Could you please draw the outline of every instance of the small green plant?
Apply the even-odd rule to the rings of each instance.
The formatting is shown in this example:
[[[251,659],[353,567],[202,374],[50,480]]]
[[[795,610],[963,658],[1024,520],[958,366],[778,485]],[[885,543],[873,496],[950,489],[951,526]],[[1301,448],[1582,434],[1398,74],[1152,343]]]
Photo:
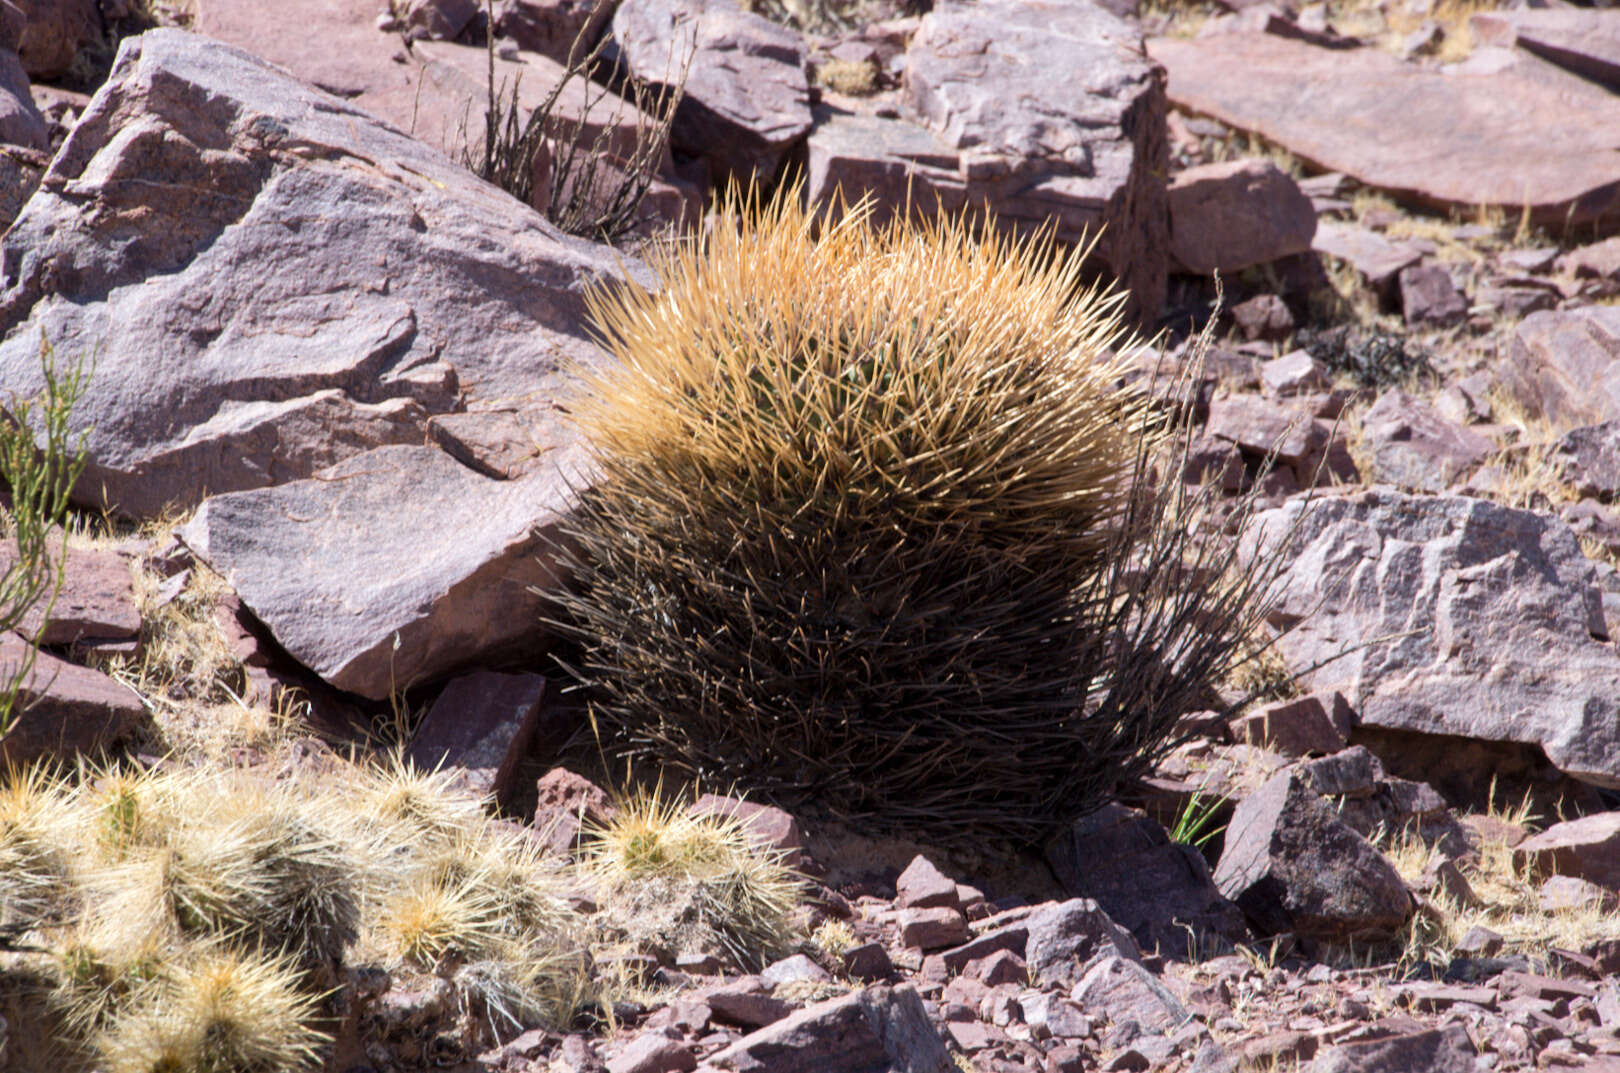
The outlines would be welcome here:
[[[1205,795],[1201,792],[1194,792],[1182,805],[1168,834],[1171,841],[1201,849],[1225,829],[1218,822],[1220,813],[1230,800],[1228,794]]]
[[[0,547],[5,569],[0,575],[0,636],[14,630],[35,611],[48,619],[63,580],[66,548],[60,527],[67,514],[69,497],[85,465],[84,433],[74,436],[69,427],[69,416],[85,387],[89,371],[82,365],[60,368],[48,340],[42,334],[40,358],[44,387],[36,397],[0,399],[0,492],[9,494],[10,506],[0,511],[0,537],[9,538]],[[18,716],[16,705],[26,684],[31,680],[37,649],[30,643],[13,666],[0,670],[0,739],[12,729]]]

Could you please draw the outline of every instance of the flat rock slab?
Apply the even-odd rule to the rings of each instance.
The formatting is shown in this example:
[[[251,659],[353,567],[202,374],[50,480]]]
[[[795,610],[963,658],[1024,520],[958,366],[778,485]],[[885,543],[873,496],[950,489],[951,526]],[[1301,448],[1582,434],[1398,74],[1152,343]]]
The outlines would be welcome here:
[[[113,71],[0,246],[0,382],[26,395],[38,389],[41,331],[65,360],[96,356],[96,370],[72,419],[86,433],[89,458],[80,500],[142,518],[198,503],[205,495],[294,481],[375,446],[426,442],[430,415],[512,399],[546,405],[563,386],[565,362],[598,360],[584,327],[584,288],[630,263],[607,248],[564,236],[525,206],[454,165],[440,153],[253,56],[196,35],[162,29],[126,41]],[[176,190],[207,190],[207,196],[176,196]]]
[[[1559,10],[1493,11],[1474,14],[1469,21],[1469,32],[1477,44],[1493,46],[1517,46],[1574,73],[1620,91],[1620,10]]]
[[[1147,49],[1169,72],[1169,95],[1174,104],[1268,139],[1322,170],[1342,172],[1403,199],[1439,209],[1497,207],[1515,216],[1528,206],[1532,222],[1558,228],[1620,219],[1620,97],[1581,95],[1577,106],[1561,90],[1511,69],[1484,74],[1447,73],[1405,62],[1375,49],[1331,50],[1264,33],[1231,33],[1200,40],[1152,39]]]
[[[911,206],[923,212],[989,209],[1008,226],[1052,226],[1059,241],[1077,242],[1103,229],[1095,252],[1098,263],[1131,293],[1131,312],[1149,322],[1156,316],[1165,295],[1168,242],[1166,176],[1168,159],[1162,71],[1142,54],[1140,33],[1133,25],[1084,0],[1066,3],[994,1],[977,4],[941,4],[923,18],[906,54],[901,117],[885,118],[821,111],[807,145],[808,196],[813,204],[835,206],[840,194],[852,200],[870,192],[878,200],[879,217]]]
[[[1476,1051],[1465,1027],[1453,1025],[1443,1029],[1425,1031],[1383,1039],[1337,1045],[1320,1053],[1309,1068],[1309,1073],[1449,1073],[1477,1073]]]
[[[100,548],[68,547],[63,562],[62,586],[50,606],[48,618],[44,599],[32,606],[16,628],[24,637],[49,647],[133,640],[138,636],[142,622],[136,606],[131,562],[119,552]],[[15,543],[0,542],[0,574],[15,562]],[[60,537],[52,539],[49,552],[54,560],[63,554]]]
[[[367,452],[298,483],[211,497],[179,534],[196,555],[229,580],[241,599],[289,654],[336,687],[376,700],[475,662],[539,656],[545,647],[542,592],[557,581],[545,529],[558,521],[566,500],[565,481],[554,468],[511,482],[494,481],[472,472],[434,448],[394,446]]]
[[[1509,344],[1508,358],[1498,373],[1504,385],[1534,414],[1566,427],[1620,420],[1620,307],[1597,305],[1570,310],[1537,312],[1526,318],[1515,328]]]
[[[821,1073],[835,1069],[842,1073],[952,1073],[956,1068],[914,988],[873,986],[861,991],[815,1004],[746,1036],[707,1059],[708,1066],[737,1073]]]
[[[145,709],[136,693],[100,672],[59,659],[46,652],[39,652],[30,674],[23,681],[16,702],[17,723],[0,740],[0,768],[26,765],[43,760],[68,761],[107,749],[131,735],[145,717]],[[15,633],[0,634],[0,672],[6,681],[27,654],[27,644]]]
[[[1357,494],[1291,502],[1257,516],[1256,538],[1245,545],[1245,555],[1294,531],[1292,550],[1280,577],[1275,622],[1297,624],[1279,639],[1276,650],[1290,668],[1301,670],[1346,652],[1303,675],[1306,689],[1341,691],[1365,726],[1538,746],[1565,773],[1600,785],[1620,786],[1620,653],[1599,638],[1606,632],[1592,566],[1568,526],[1556,519],[1463,496],[1416,496],[1377,489]]]
[[[1606,811],[1555,824],[1526,840],[1514,849],[1515,863],[1543,875],[1575,876],[1611,889],[1620,889],[1620,813]]]
[[[812,124],[805,44],[799,34],[745,9],[733,0],[624,0],[613,16],[612,33],[633,76],[653,85],[674,85],[687,61],[685,88],[670,132],[674,147],[711,160],[719,176],[769,182],[786,152],[801,140]]]

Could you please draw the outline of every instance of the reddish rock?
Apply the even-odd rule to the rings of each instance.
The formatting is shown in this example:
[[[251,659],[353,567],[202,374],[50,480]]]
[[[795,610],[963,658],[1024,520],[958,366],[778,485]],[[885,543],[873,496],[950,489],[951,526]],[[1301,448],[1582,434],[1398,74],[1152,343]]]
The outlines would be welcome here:
[[[413,37],[447,41],[456,39],[481,10],[478,0],[404,0],[394,5],[396,15]]]
[[[929,951],[955,946],[965,941],[969,935],[966,919],[957,909],[946,907],[927,909],[909,909],[901,911],[899,918],[901,940],[907,946]]]
[[[1510,343],[1508,357],[1499,370],[1501,382],[1533,416],[1542,416],[1555,425],[1570,427],[1620,420],[1620,307],[1598,305],[1562,311],[1534,313],[1515,327]]]
[[[1313,240],[1313,249],[1350,265],[1375,290],[1388,292],[1401,271],[1420,262],[1422,257],[1421,252],[1407,245],[1391,242],[1375,232],[1356,225],[1337,221],[1321,220]]]
[[[1284,770],[1238,804],[1228,827],[1223,852],[1214,875],[1215,882],[1266,935],[1289,931],[1302,937],[1334,940],[1391,938],[1413,913],[1412,899],[1395,868],[1366,840],[1338,819],[1331,805],[1309,789],[1297,772]]]
[[[998,951],[983,959],[970,962],[963,968],[964,975],[993,987],[1005,983],[1025,983],[1028,979],[1028,967],[1023,959],[1010,951]]]
[[[767,987],[773,988],[785,983],[804,981],[823,983],[831,981],[831,976],[812,959],[804,954],[794,954],[774,962],[763,969],[759,975],[761,982]]]
[[[1499,450],[1489,437],[1441,418],[1432,408],[1398,388],[1391,388],[1382,393],[1362,419],[1364,442],[1372,448],[1375,480],[1419,491],[1442,492]]]
[[[479,671],[453,679],[430,707],[405,754],[419,769],[455,768],[464,771],[477,791],[491,794],[502,804],[510,804],[518,765],[533,752],[553,752],[567,740],[576,725],[571,712],[559,713],[554,706],[546,707],[547,681],[542,675]]]
[[[38,652],[31,673],[22,681],[12,713],[16,723],[0,740],[0,769],[19,767],[43,760],[57,760],[71,764],[79,756],[94,756],[131,736],[146,718],[145,706],[133,691],[100,672],[61,660],[45,652]],[[0,633],[0,672],[8,678],[27,656],[27,644],[17,634]]]
[[[1192,1016],[1166,987],[1138,962],[1122,957],[1110,956],[1099,959],[1074,986],[1071,997],[1083,1010],[1106,1017],[1117,1024],[1130,1020],[1150,1032],[1165,1032],[1180,1027]]]
[[[1261,704],[1231,722],[1231,732],[1234,740],[1262,746],[1287,756],[1298,757],[1313,753],[1330,754],[1345,748],[1352,725],[1352,714],[1343,697],[1336,693],[1310,695],[1289,700]]]
[[[1252,459],[1261,459],[1275,450],[1277,463],[1284,466],[1301,466],[1310,464],[1326,447],[1330,434],[1328,426],[1299,409],[1284,406],[1250,395],[1232,395],[1212,400],[1206,434],[1233,443]]]
[[[32,79],[40,81],[56,80],[67,73],[82,48],[100,41],[104,31],[97,0],[11,0],[12,5],[22,12],[23,28],[16,45],[23,67]]]
[[[1444,1029],[1423,1031],[1391,1038],[1344,1044],[1331,1047],[1319,1054],[1310,1068],[1310,1073],[1476,1073],[1476,1051],[1465,1028],[1458,1024]]]
[[[1461,323],[1468,313],[1468,301],[1458,290],[1449,272],[1440,265],[1417,265],[1400,270],[1398,282],[1404,319],[1409,326],[1436,327],[1448,327]]]
[[[798,867],[802,858],[803,837],[796,819],[781,808],[721,795],[705,794],[692,803],[688,811],[693,816],[710,816],[739,820],[752,844],[761,849],[778,854],[788,868]]]
[[[1305,689],[1339,691],[1353,704],[1363,729],[1378,728],[1537,746],[1562,772],[1603,785],[1620,785],[1620,722],[1614,718],[1620,690],[1620,654],[1601,638],[1608,634],[1592,568],[1567,525],[1553,518],[1461,496],[1414,496],[1379,489],[1289,504],[1259,516],[1243,556],[1290,533],[1290,552],[1277,586],[1279,619],[1299,623],[1275,645],[1284,662],[1302,674]],[[1492,773],[1488,767],[1468,775],[1483,787]]]
[[[975,210],[988,206],[1004,224],[1027,228],[1050,226],[1062,243],[1097,238],[1096,268],[1115,277],[1130,294],[1126,314],[1145,324],[1155,320],[1165,295],[1168,236],[1165,182],[1168,160],[1162,75],[1143,55],[1137,27],[1085,1],[1035,7],[1013,0],[939,7],[923,17],[906,53],[901,119],[831,114],[820,119],[807,144],[807,193],[812,204],[833,205],[838,195],[877,194],[880,218],[910,205],[924,212]],[[1064,79],[1050,78],[1054,69],[1072,73]]]
[[[23,34],[27,27],[27,16],[19,5],[25,0],[0,0],[0,50],[15,52],[21,44]]]
[[[697,1062],[691,1048],[685,1042],[665,1036],[662,1032],[649,1031],[641,1034],[609,1058],[606,1063],[607,1073],[686,1073],[696,1068]]]
[[[1195,848],[1170,841],[1162,826],[1139,811],[1111,803],[1076,821],[1071,828],[1046,846],[1046,859],[1056,877],[1068,893],[1094,901],[1108,916],[1146,948],[1168,949],[1175,943],[1185,944],[1189,935],[1215,944],[1246,939],[1248,934],[1240,912],[1215,889],[1207,863]]]
[[[563,768],[554,768],[536,782],[537,804],[532,826],[540,833],[542,840],[552,851],[562,855],[572,855],[578,847],[582,830],[606,827],[616,813],[605,791],[583,777]]]
[[[1291,177],[1266,160],[1244,159],[1188,168],[1176,175],[1168,189],[1171,231],[1171,254],[1177,270],[1192,274],[1230,273],[1309,250],[1316,227],[1316,210]]]
[[[689,60],[683,93],[671,130],[672,147],[712,161],[718,179],[771,181],[785,154],[811,127],[805,44],[798,34],[728,0],[623,0],[612,18],[612,32],[631,73],[649,85],[671,85],[680,79],[683,64]]]
[[[1274,395],[1287,396],[1307,394],[1329,390],[1331,382],[1326,368],[1306,350],[1298,349],[1278,358],[1259,363],[1258,371],[1260,380],[1265,390]]]
[[[937,1031],[933,1027],[915,989],[905,986],[892,988],[877,986],[813,1005],[743,1038],[707,1058],[714,1068],[742,1073],[823,1073],[834,1069],[844,1073],[886,1073],[891,1070],[903,1070],[907,1073],[955,1073],[955,1067]]]
[[[1140,951],[1130,933],[1118,925],[1092,899],[1076,898],[1064,902],[1048,905],[1032,913],[1024,923],[1029,932],[1024,954],[1031,976],[1039,986],[1073,985],[1097,958],[1115,957],[1140,961]]]
[[[845,973],[853,979],[867,981],[887,979],[894,971],[894,966],[887,952],[881,943],[873,941],[857,945],[845,951],[841,959]]]
[[[497,6],[496,23],[499,32],[521,48],[536,52],[560,63],[566,63],[577,39],[581,50],[588,49],[600,38],[613,14],[614,5],[596,0],[505,0]]]
[[[1607,503],[1620,500],[1620,419],[1598,425],[1586,426],[1572,430],[1561,437],[1554,449],[1555,457],[1562,471],[1562,476],[1580,496],[1595,498]]]
[[[389,446],[326,470],[318,479],[212,497],[179,534],[198,557],[232,581],[242,601],[288,653],[334,686],[375,699],[484,660],[538,656],[551,640],[541,621],[547,588],[557,582],[544,526],[557,524],[564,506],[566,479],[554,470],[511,482],[490,481],[461,466],[434,448]],[[408,508],[435,522],[429,527],[400,527],[400,510]]]
[[[40,644],[53,647],[133,640],[138,636],[142,621],[136,608],[131,563],[124,555],[112,550],[70,547],[66,549],[62,587],[51,605],[47,622],[45,600],[35,604],[23,618],[18,632]],[[15,562],[14,543],[0,544],[0,574]],[[51,541],[51,556],[62,556],[62,542],[59,536]]]
[[[1603,913],[1611,913],[1620,907],[1620,895],[1614,890],[1575,876],[1567,875],[1552,875],[1543,881],[1538,890],[1538,902],[1543,912],[1553,914],[1593,909]]]
[[[1485,11],[1474,14],[1469,18],[1468,31],[1478,46],[1516,46],[1615,91],[1620,91],[1620,17],[1614,11],[1572,10]]]
[[[39,389],[38,338],[43,330],[59,353],[100,355],[72,421],[85,434],[89,462],[79,490],[84,500],[142,518],[216,494],[297,480],[377,446],[425,441],[428,415],[502,396],[549,400],[563,384],[559,361],[593,361],[598,353],[582,335],[584,283],[632,266],[623,256],[559,234],[540,217],[416,140],[242,52],[197,35],[160,29],[126,41],[118,65],[1,244],[9,269],[0,299],[0,382],[26,395]],[[272,153],[245,115],[263,119],[307,151]],[[215,192],[205,203],[171,198],[169,184],[196,181]],[[426,517],[433,508],[405,498],[395,508]],[[363,168],[335,163],[358,159],[378,162]]]
[[[1582,878],[1614,890],[1620,888],[1620,812],[1603,812],[1557,823],[1520,843],[1514,850],[1514,860],[1518,866],[1532,869],[1542,875],[1562,875]]]
[[[51,130],[32,97],[29,79],[16,53],[0,44],[0,144],[39,150],[49,149]]]
[[[1573,107],[1570,92],[1509,69],[1485,75],[1453,73],[1409,63],[1376,49],[1330,50],[1265,33],[1233,33],[1195,41],[1160,37],[1149,42],[1149,53],[1168,69],[1170,100],[1183,108],[1257,134],[1326,170],[1343,172],[1366,184],[1435,208],[1468,210],[1491,205],[1516,215],[1527,208],[1532,222],[1560,228],[1620,217],[1620,102],[1595,87]]]
[[[998,927],[990,927],[973,939],[940,955],[942,965],[951,973],[960,972],[970,963],[990,956],[998,951],[1009,951],[1020,955],[1024,953],[1028,939],[1027,916],[1014,922]]]
[[[757,976],[746,976],[720,987],[705,991],[702,996],[717,1019],[751,1029],[763,1027],[777,1022],[794,1012],[795,1006],[790,1002],[772,997],[765,983]]]
[[[897,879],[897,905],[904,908],[927,908],[946,907],[960,910],[961,904],[956,883],[942,873],[925,857],[919,854],[910,863]]]
[[[1247,340],[1283,341],[1293,332],[1295,325],[1294,318],[1283,300],[1275,295],[1263,294],[1234,305],[1231,310],[1231,315],[1236,326]]]
[[[1596,243],[1576,248],[1560,256],[1557,263],[1560,269],[1578,279],[1597,279],[1620,284],[1620,235]]]

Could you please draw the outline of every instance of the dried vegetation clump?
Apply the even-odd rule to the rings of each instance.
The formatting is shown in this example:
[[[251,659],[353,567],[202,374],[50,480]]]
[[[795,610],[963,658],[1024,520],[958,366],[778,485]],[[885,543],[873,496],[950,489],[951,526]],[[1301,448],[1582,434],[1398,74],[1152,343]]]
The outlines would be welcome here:
[[[752,846],[744,823],[736,818],[710,814],[694,815],[682,809],[678,800],[645,793],[628,799],[595,836],[585,864],[605,902],[604,926],[629,952],[662,954],[665,961],[683,954],[717,956],[751,972],[789,951],[796,936],[792,917],[803,881],[787,866],[781,854]]]
[[[588,375],[591,392],[575,406],[601,477],[579,500],[572,536],[578,589],[563,599],[603,744],[689,777],[743,786],[952,839],[990,831],[1030,841],[1097,803],[1166,747],[1179,713],[1206,705],[1210,686],[1244,660],[1268,582],[1267,567],[1229,576],[1227,547],[1196,523],[1209,501],[1180,481],[1174,418],[1153,410],[1147,392],[1119,387],[1131,341],[1120,328],[1117,301],[1082,283],[1081,257],[951,220],[874,226],[861,206],[832,223],[781,204],[722,210],[704,244],[675,248],[654,263],[660,289],[623,288],[595,298],[594,315],[616,364]],[[1247,524],[1244,504],[1228,528]]]
[[[546,859],[521,831],[486,817],[481,801],[438,775],[397,763],[366,769],[342,786],[302,777],[277,781],[240,771],[104,769],[14,773],[0,789],[0,921],[20,952],[7,957],[0,976],[38,976],[50,997],[40,1019],[53,1025],[64,1050],[109,1071],[277,1071],[313,1068],[327,1040],[319,1028],[340,964],[375,966],[393,973],[438,975],[451,983],[465,1008],[479,1010],[497,1039],[533,1025],[566,1025],[591,992],[585,921],[560,895],[569,880],[564,862]]]

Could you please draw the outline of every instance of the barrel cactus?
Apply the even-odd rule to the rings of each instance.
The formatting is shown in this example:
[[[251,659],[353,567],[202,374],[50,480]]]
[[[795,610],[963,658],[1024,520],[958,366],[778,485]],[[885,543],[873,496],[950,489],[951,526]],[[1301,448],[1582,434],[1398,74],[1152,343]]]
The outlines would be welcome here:
[[[949,219],[876,225],[861,207],[832,222],[780,204],[722,211],[703,240],[655,257],[656,290],[628,284],[595,294],[591,313],[613,361],[589,371],[573,413],[593,453],[593,483],[579,494],[568,534],[576,581],[560,617],[579,642],[570,665],[589,687],[591,719],[603,747],[713,785],[737,786],[789,803],[810,798],[847,816],[949,837],[991,832],[1032,841],[1094,805],[1162,748],[1184,703],[1229,663],[1246,588],[1204,583],[1184,608],[1188,538],[1166,497],[1142,494],[1166,437],[1141,393],[1120,387],[1126,338],[1114,299],[1081,279],[1081,257]],[[1211,615],[1232,621],[1201,634]]]

